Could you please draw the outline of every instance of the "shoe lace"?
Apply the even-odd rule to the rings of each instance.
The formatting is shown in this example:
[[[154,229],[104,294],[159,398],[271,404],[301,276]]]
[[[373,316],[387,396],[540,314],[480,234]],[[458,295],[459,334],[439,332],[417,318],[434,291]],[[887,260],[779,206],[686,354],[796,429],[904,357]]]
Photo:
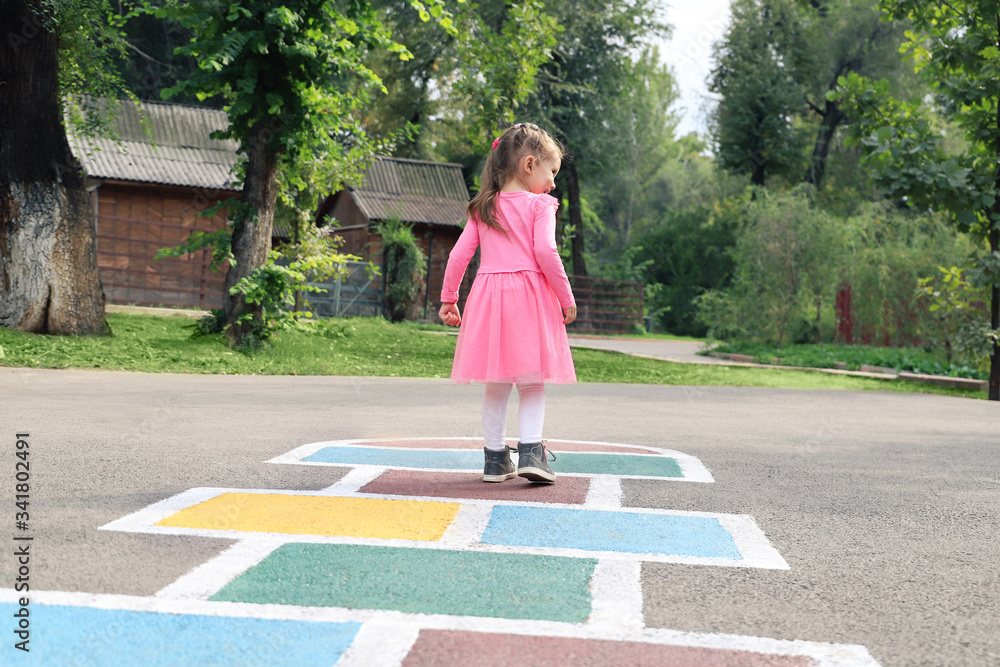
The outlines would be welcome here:
[[[545,441],[542,441],[543,458],[549,461],[553,461],[558,460],[554,452],[553,452],[546,446]],[[520,449],[516,446],[512,447],[509,447],[511,453],[516,453],[520,454]]]

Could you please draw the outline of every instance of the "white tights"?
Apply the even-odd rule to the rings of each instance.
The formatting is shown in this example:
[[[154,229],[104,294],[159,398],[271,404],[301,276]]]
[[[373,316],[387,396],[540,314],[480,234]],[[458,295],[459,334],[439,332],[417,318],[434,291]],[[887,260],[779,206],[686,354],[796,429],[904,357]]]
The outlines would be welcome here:
[[[509,383],[487,383],[482,413],[482,422],[486,449],[501,450],[505,444],[507,407],[513,384]],[[525,443],[541,442],[545,408],[544,383],[519,383],[517,386],[519,398],[519,441]]]

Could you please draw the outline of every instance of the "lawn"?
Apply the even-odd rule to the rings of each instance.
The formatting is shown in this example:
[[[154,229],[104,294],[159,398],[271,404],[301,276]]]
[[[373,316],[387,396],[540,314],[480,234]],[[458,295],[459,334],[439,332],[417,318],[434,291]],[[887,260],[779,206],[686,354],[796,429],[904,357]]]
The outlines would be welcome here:
[[[862,365],[867,365],[912,372],[984,380],[988,379],[988,371],[957,364],[948,364],[943,353],[923,348],[830,344],[797,344],[778,347],[746,342],[734,342],[717,346],[710,352],[743,354],[753,356],[758,363],[818,368],[843,368],[849,370],[859,370]]]
[[[46,368],[88,368],[149,372],[231,374],[374,376],[448,378],[456,339],[443,326],[414,324],[391,324],[380,317],[309,322],[275,335],[273,345],[248,353],[229,349],[221,335],[195,335],[196,324],[190,318],[110,313],[107,318],[114,335],[106,338],[78,338],[29,335],[0,328],[0,366]],[[686,364],[631,357],[613,352],[573,348],[579,381],[681,385],[778,387],[802,389],[875,389],[979,397],[980,393],[905,383],[795,371]]]

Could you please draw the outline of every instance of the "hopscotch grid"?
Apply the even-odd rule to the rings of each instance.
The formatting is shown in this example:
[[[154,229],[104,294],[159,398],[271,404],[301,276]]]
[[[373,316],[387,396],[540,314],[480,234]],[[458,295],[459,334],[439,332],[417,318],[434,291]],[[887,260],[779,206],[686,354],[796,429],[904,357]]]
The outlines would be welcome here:
[[[181,600],[121,595],[37,590],[32,593],[32,604],[57,605],[171,614],[187,614],[280,620],[338,623],[346,622],[387,624],[402,629],[419,630],[452,630],[496,634],[640,642],[668,646],[744,651],[783,656],[800,656],[812,658],[822,667],[880,667],[863,645],[839,644],[715,633],[699,633],[657,628],[645,628],[640,631],[626,631],[611,629],[604,626],[547,621],[470,616],[455,616],[380,610],[365,610],[336,607],[304,607],[289,605],[242,603],[200,600]],[[20,594],[11,589],[0,589],[0,602],[16,603]]]

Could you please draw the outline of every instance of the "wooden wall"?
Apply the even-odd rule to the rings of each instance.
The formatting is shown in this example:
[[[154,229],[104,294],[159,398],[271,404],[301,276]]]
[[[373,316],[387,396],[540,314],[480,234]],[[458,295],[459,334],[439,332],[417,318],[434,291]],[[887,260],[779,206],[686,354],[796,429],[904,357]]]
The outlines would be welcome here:
[[[96,199],[98,267],[108,303],[154,305],[205,309],[221,307],[225,267],[214,273],[209,267],[210,251],[204,250],[179,258],[153,259],[159,249],[180,244],[194,231],[216,231],[224,226],[226,217],[223,211],[208,218],[198,215],[219,200],[235,197],[239,193],[133,183],[105,182],[95,192]]]

